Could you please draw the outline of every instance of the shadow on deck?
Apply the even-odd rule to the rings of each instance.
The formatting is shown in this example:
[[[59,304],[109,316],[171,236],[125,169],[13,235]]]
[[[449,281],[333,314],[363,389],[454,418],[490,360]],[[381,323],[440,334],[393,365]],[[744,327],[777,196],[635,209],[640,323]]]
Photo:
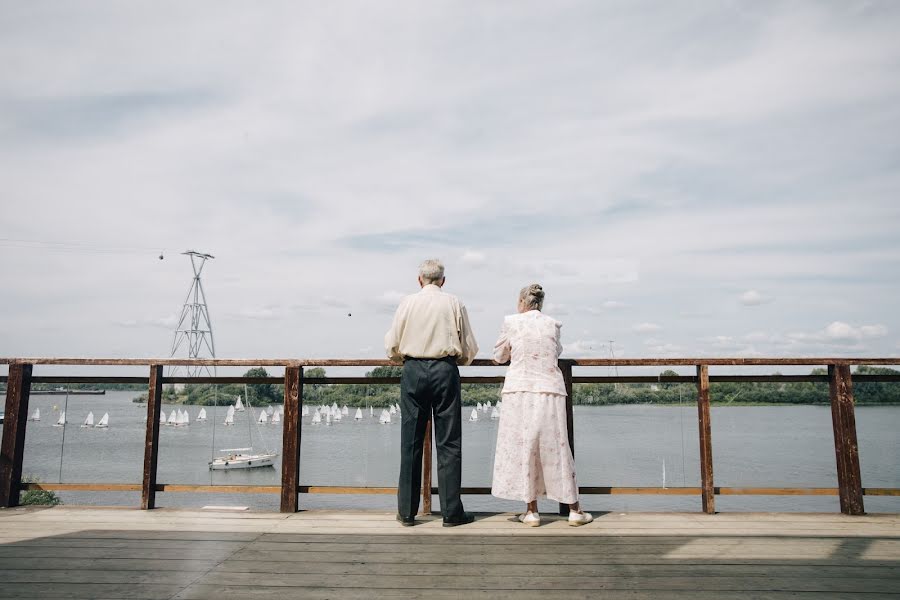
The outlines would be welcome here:
[[[558,517],[548,515],[540,528],[525,528],[510,514],[480,514],[473,525],[443,529],[439,516],[426,518],[415,528],[402,528],[389,513],[356,511],[310,511],[293,514],[59,507],[0,509],[0,598],[175,598],[179,599],[330,598],[454,598],[579,599],[583,598],[818,599],[894,597],[900,589],[900,515],[849,516],[829,514],[602,514],[589,526],[573,529]]]

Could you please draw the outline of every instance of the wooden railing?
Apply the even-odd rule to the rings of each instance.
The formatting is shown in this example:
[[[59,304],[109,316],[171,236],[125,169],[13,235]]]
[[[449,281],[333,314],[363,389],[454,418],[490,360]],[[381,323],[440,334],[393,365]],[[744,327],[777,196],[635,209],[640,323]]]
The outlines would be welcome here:
[[[155,508],[157,492],[280,493],[281,512],[297,512],[300,494],[395,494],[395,487],[356,487],[301,485],[299,479],[301,444],[301,420],[304,384],[398,384],[399,377],[303,377],[303,367],[370,367],[394,365],[386,360],[350,359],[98,359],[76,358],[5,358],[0,363],[9,365],[9,375],[0,378],[7,386],[5,422],[0,453],[0,507],[17,506],[21,490],[86,491],[141,491],[141,509]],[[700,470],[700,487],[579,487],[580,494],[645,494],[700,495],[704,513],[715,513],[715,495],[838,495],[842,514],[864,515],[863,495],[900,496],[900,488],[862,488],[851,381],[900,382],[900,375],[851,375],[851,365],[899,365],[900,358],[706,358],[622,359],[561,359],[559,363],[568,393],[567,408],[569,446],[575,451],[571,387],[578,383],[695,383],[697,388]],[[829,382],[838,488],[715,487],[714,483],[710,407],[710,382]],[[284,407],[281,486],[188,485],[157,483],[159,428],[163,385],[179,383],[273,383],[284,384]],[[148,385],[147,420],[142,481],[138,484],[23,483],[21,479],[31,383],[135,383]],[[284,367],[284,377],[164,377],[163,368],[168,366],[247,367]],[[149,377],[34,376],[34,365],[97,366],[149,366]],[[608,367],[613,366],[695,367],[695,376],[573,376],[573,367]],[[827,366],[827,375],[709,375],[709,366]],[[431,484],[431,436],[429,424],[423,461],[423,512],[431,513],[431,495],[438,492]],[[462,383],[502,383],[503,376],[464,376]],[[489,487],[463,487],[462,494],[490,494]],[[500,366],[489,360],[475,360],[473,367]]]

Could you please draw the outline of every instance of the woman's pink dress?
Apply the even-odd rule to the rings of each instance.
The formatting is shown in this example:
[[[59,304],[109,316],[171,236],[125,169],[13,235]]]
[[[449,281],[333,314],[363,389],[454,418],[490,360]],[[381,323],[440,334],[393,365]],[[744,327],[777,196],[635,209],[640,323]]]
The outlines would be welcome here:
[[[564,504],[571,504],[579,501],[573,456],[568,443],[566,411],[566,389],[557,361],[562,348],[560,342],[560,323],[536,310],[505,317],[499,338],[494,349],[494,359],[498,362],[510,361],[503,389],[493,475],[492,494],[500,498],[529,502],[543,496]]]

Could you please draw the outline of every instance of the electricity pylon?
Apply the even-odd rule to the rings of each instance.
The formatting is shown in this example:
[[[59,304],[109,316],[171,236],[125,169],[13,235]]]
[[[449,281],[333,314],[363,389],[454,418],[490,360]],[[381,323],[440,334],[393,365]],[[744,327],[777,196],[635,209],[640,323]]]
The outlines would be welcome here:
[[[201,274],[206,260],[215,258],[211,255],[190,250],[182,253],[190,257],[192,268],[194,275],[191,286],[185,300],[179,321],[176,327],[170,356],[174,359],[181,348],[186,344],[189,359],[202,358],[215,358],[215,349],[211,322],[201,279]],[[185,369],[187,376],[192,377],[205,374],[212,377],[213,373],[207,366],[186,366]],[[180,367],[176,366],[169,369],[169,376],[175,376]]]

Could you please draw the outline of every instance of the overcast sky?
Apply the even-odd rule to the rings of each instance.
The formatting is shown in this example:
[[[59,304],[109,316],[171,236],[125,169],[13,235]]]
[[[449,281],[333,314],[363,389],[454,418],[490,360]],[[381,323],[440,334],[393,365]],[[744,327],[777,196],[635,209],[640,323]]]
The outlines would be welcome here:
[[[383,357],[382,341],[399,298],[416,290],[416,266],[426,257],[441,257],[447,267],[447,288],[466,302],[483,356],[489,356],[503,315],[513,312],[519,288],[540,281],[547,293],[545,312],[561,320],[567,355],[609,357],[609,339],[617,356],[900,356],[900,236],[900,2],[436,2],[24,2],[0,0],[0,261],[0,356],[166,356],[191,274],[186,248],[212,253],[203,275],[220,357]]]

